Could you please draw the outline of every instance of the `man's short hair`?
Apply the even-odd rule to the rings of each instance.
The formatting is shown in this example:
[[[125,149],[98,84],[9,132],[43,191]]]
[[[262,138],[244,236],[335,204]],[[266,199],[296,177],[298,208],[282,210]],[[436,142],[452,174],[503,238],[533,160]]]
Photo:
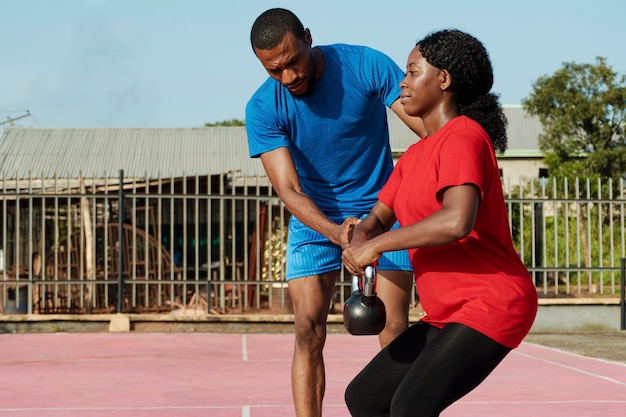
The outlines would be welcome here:
[[[282,8],[274,8],[266,11],[257,18],[252,26],[250,38],[252,47],[254,49],[268,50],[276,48],[288,32],[292,32],[296,39],[305,39],[305,34],[304,27],[296,15],[290,11]]]

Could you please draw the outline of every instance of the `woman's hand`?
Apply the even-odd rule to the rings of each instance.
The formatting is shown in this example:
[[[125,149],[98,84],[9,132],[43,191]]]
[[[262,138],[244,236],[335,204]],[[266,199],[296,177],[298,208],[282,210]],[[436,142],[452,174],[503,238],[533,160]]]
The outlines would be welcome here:
[[[371,240],[360,243],[352,243],[346,247],[344,249],[342,253],[342,260],[345,266],[352,275],[362,275],[366,266],[371,265],[381,257],[382,253],[376,251]]]

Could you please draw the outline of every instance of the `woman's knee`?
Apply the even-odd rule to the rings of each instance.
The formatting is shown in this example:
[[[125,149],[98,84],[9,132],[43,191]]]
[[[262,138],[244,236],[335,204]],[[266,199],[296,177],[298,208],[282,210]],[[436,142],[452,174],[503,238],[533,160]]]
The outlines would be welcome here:
[[[408,402],[401,399],[396,400],[395,397],[390,406],[390,411],[389,415],[396,417],[435,417],[439,416],[442,410],[427,401],[420,403]]]
[[[347,406],[351,413],[351,415],[355,415],[356,409],[357,404],[358,406],[358,391],[355,387],[355,382],[354,380],[350,383],[349,383],[345,391],[344,398]]]
[[[390,415],[397,417],[437,417],[446,407],[446,394],[434,392],[428,388],[429,381],[425,380],[420,382],[411,381],[409,384],[402,384],[395,392],[391,400],[389,407]]]
[[[366,391],[362,383],[367,381],[361,381],[358,376],[347,386],[344,397],[347,407],[351,415],[363,417],[370,416],[378,416],[383,415],[375,409],[374,404],[370,403],[372,396],[364,393]]]

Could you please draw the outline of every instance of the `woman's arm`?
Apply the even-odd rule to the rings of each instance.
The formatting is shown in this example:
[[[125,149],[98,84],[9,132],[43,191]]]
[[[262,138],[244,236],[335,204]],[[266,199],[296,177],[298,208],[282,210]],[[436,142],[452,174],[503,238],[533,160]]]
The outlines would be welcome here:
[[[444,245],[466,237],[473,229],[480,200],[480,191],[476,186],[469,184],[451,187],[443,192],[442,208],[431,215],[416,223],[380,234],[366,241],[360,240],[349,245],[344,249],[342,257],[344,263],[350,272],[356,274],[361,274],[365,266],[370,265],[375,261],[385,252],[415,248]],[[388,216],[382,221],[389,221]],[[380,207],[377,202],[375,207]]]

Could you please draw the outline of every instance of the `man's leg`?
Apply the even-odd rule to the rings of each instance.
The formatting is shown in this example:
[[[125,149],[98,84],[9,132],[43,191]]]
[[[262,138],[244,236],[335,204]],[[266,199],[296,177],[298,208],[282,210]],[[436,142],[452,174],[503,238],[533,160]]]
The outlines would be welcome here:
[[[297,417],[320,417],[322,412],[322,404],[325,388],[325,371],[322,353],[326,337],[326,325],[330,302],[339,271],[329,273],[293,279],[288,281],[290,296],[294,306],[295,342],[294,353],[292,365],[292,391]]]
[[[413,287],[413,272],[393,270],[379,270],[377,272],[376,290],[377,294],[381,299],[385,305],[386,315],[386,323],[385,327],[379,335],[379,341],[382,349],[386,346],[401,333],[408,328],[408,317],[411,298],[411,291]]]

